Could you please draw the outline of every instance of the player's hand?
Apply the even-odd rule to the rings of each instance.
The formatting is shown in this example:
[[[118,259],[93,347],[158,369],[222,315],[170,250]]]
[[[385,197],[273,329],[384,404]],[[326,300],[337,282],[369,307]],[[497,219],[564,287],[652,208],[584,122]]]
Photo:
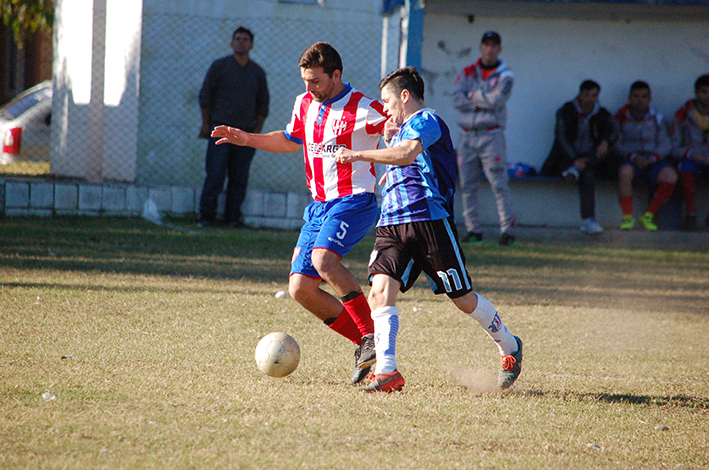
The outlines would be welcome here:
[[[394,135],[398,132],[401,126],[401,122],[400,122],[393,117],[391,117],[385,122],[385,126],[383,132],[383,137],[386,139],[392,139]]]
[[[354,162],[358,160],[357,154],[353,151],[344,147],[339,147],[335,154],[335,158],[338,163],[349,163]]]
[[[586,169],[587,163],[587,158],[579,158],[574,160],[574,165],[579,169],[577,170],[582,171]]]
[[[387,179],[387,173],[385,172],[380,178],[378,182],[378,185],[381,186],[385,184]]]
[[[596,157],[600,159],[604,157],[608,152],[609,147],[608,142],[609,141],[603,140],[598,146],[596,150]]]
[[[642,170],[648,166],[654,161],[648,157],[644,156],[639,156],[639,155],[634,158],[633,162],[638,169]]]
[[[222,125],[215,127],[211,133],[211,137],[220,139],[215,143],[218,145],[226,143],[243,146],[247,146],[248,133],[240,129]]]

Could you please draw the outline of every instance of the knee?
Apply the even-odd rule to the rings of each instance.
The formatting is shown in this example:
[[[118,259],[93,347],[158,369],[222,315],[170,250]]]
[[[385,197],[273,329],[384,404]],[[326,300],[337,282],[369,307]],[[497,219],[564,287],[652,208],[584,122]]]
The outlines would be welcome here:
[[[633,167],[629,165],[621,165],[618,170],[619,174],[619,178],[625,180],[632,179],[634,175]]]
[[[312,251],[311,256],[311,261],[314,268],[319,272],[325,267],[326,262],[325,255],[321,249],[317,249]]]
[[[658,179],[662,182],[672,184],[676,184],[677,180],[677,172],[673,168],[669,167],[665,167],[659,174]]]
[[[311,255],[311,260],[314,267],[322,277],[326,277],[334,268],[341,264],[341,259],[337,254],[329,250],[323,249],[314,249]]]
[[[472,291],[459,298],[451,299],[458,309],[466,314],[470,315],[474,312],[477,307],[478,303],[478,295]]]
[[[372,277],[371,288],[368,298],[368,302],[372,311],[376,310],[383,307],[395,305],[396,298],[401,286],[401,283],[387,275],[381,274],[377,274]]]
[[[493,186],[491,188],[493,192],[496,197],[501,197],[509,192],[509,185],[507,180],[501,180],[503,181],[499,181]]]
[[[302,293],[302,291],[300,283],[296,281],[294,277],[293,276],[289,279],[288,292],[289,290],[289,295],[295,300],[299,302],[300,302],[299,298]]]
[[[387,297],[384,292],[380,290],[373,287],[370,291],[368,298],[368,302],[372,311],[376,310],[387,305]]]
[[[295,275],[290,277],[289,282],[288,290],[291,297],[297,302],[302,304],[311,294],[312,289],[310,283],[303,282],[303,279],[299,276]]]

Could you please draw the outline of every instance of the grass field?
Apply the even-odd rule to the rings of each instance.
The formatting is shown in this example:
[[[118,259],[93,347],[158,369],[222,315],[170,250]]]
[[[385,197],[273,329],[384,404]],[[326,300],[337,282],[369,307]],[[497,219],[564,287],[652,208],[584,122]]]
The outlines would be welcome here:
[[[709,468],[709,252],[632,249],[604,245],[520,243],[506,250],[491,242],[464,248],[476,289],[496,305],[507,325],[526,343],[522,376],[509,393],[494,390],[499,361],[496,347],[474,321],[457,311],[445,297],[432,295],[424,281],[400,298],[399,368],[408,381],[402,393],[365,395],[349,384],[353,348],[290,299],[277,299],[275,293],[287,289],[290,254],[298,234],[291,232],[208,229],[198,233],[177,220],[172,227],[152,225],[140,219],[80,218],[31,219],[0,218],[0,469],[160,468],[327,469],[382,468],[453,469],[616,469]],[[302,352],[300,367],[290,376],[279,380],[262,375],[252,357],[259,338],[272,331],[284,331],[297,338]],[[345,261],[363,282],[372,239],[366,239]]]

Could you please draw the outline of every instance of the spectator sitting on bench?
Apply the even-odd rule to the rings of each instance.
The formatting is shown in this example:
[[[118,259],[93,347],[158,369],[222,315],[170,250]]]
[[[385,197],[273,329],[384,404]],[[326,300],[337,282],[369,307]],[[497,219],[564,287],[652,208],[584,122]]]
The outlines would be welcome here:
[[[617,128],[609,111],[599,105],[600,85],[591,79],[581,83],[578,96],[573,100],[566,103],[556,112],[555,140],[550,153],[541,170],[541,175],[550,176],[563,176],[566,180],[578,183],[579,188],[580,210],[582,222],[580,229],[587,234],[602,233],[603,227],[595,220],[595,177],[615,178],[617,170],[617,160],[612,151],[612,145],[617,138]]]
[[[709,75],[702,75],[695,81],[695,98],[687,101],[675,114],[675,119],[671,131],[674,147],[673,155],[678,162],[679,179],[685,203],[685,214],[682,226],[682,230],[693,230],[697,229],[695,196],[696,190],[696,178],[701,175],[709,179]],[[709,226],[709,214],[706,215],[705,225]]]
[[[632,192],[633,179],[637,176],[642,177],[653,189],[653,197],[644,214],[638,218],[639,223],[648,231],[656,231],[658,227],[653,221],[654,215],[670,198],[677,182],[677,173],[666,157],[673,151],[667,127],[661,114],[650,107],[651,97],[650,87],[646,82],[636,81],[631,85],[627,104],[616,113],[615,117],[619,124],[619,138],[616,144],[616,150],[621,156],[619,167],[619,201],[623,215],[621,230],[631,230],[634,226]]]

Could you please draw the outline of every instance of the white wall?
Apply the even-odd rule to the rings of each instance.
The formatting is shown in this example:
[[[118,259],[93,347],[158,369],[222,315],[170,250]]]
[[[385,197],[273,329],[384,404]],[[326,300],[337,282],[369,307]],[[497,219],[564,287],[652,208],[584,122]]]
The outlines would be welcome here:
[[[322,5],[287,3],[276,0],[145,0],[141,57],[141,119],[138,152],[138,182],[143,185],[154,185],[163,180],[169,184],[192,186],[203,184],[206,140],[196,138],[201,122],[198,93],[210,64],[216,59],[232,53],[229,43],[234,29],[242,24],[256,35],[250,57],[265,69],[271,98],[269,115],[264,126],[264,132],[284,129],[290,119],[294,98],[305,90],[296,64],[300,55],[310,43],[325,41],[333,45],[342,57],[344,65],[343,78],[365,94],[379,96],[382,19],[379,14],[379,1],[326,0]],[[303,169],[302,152],[284,155],[257,151],[251,170],[250,187],[307,191]],[[170,172],[161,172],[154,169],[170,168]],[[164,139],[165,132],[171,136],[169,142]]]
[[[553,136],[555,110],[577,94],[580,82],[591,77],[602,86],[601,103],[613,113],[625,102],[631,82],[639,79],[647,81],[653,89],[653,105],[668,117],[693,94],[693,83],[699,75],[709,73],[709,29],[706,22],[633,20],[629,21],[520,18],[475,15],[472,24],[466,15],[426,12],[422,66],[427,86],[426,103],[438,111],[454,130],[457,113],[451,104],[450,91],[459,70],[478,59],[480,38],[484,31],[492,29],[501,33],[503,49],[501,56],[509,63],[517,78],[508,107],[508,160],[512,163],[520,161],[541,167],[551,147]]]
[[[233,30],[240,25],[252,29],[256,37],[252,58],[266,70],[271,94],[271,109],[264,131],[283,129],[289,120],[294,98],[304,90],[297,65],[298,57],[307,46],[317,41],[327,41],[338,49],[344,61],[343,78],[368,95],[378,95],[382,36],[378,0],[357,1],[329,0],[315,4],[288,3],[276,0],[56,0],[55,47],[51,172],[56,175],[81,178],[92,182],[113,181],[136,183],[148,187],[167,185],[202,186],[206,140],[196,137],[202,120],[197,96],[209,65],[218,58],[231,54],[230,42]],[[302,154],[278,155],[260,152],[252,168],[251,185],[286,190],[306,190],[303,172]]]
[[[147,186],[165,184],[193,186],[202,183],[205,141],[196,138],[200,123],[197,95],[208,66],[214,59],[230,53],[229,40],[234,27],[243,23],[257,34],[252,57],[267,70],[271,93],[271,111],[264,130],[282,129],[288,121],[294,96],[304,89],[295,64],[304,47],[321,39],[336,45],[344,60],[344,78],[370,96],[377,96],[379,78],[393,67],[398,35],[398,15],[383,20],[379,15],[379,1],[326,0],[322,5],[302,5],[271,0],[130,0],[130,22],[115,13],[121,0],[57,0],[55,78],[57,89],[54,114],[52,170],[64,175],[138,182]],[[451,105],[450,91],[458,71],[478,58],[479,39],[484,30],[495,29],[503,35],[503,55],[518,78],[509,104],[508,145],[510,162],[522,161],[540,168],[551,145],[555,110],[576,94],[580,81],[592,77],[602,85],[601,101],[613,112],[624,102],[630,82],[645,78],[653,88],[656,108],[668,115],[693,94],[694,78],[709,71],[709,30],[703,22],[686,20],[656,21],[639,16],[626,20],[600,14],[590,20],[563,18],[513,17],[510,8],[529,6],[530,2],[462,1],[429,1],[425,16],[422,67],[427,86],[427,102],[455,129],[456,112]],[[292,191],[302,187],[302,156],[260,153],[252,170],[252,185],[264,180]],[[382,68],[382,25],[390,25],[384,64]],[[87,129],[102,131],[97,139],[87,140]],[[483,13],[470,17],[462,11],[478,8]],[[100,7],[105,9],[104,25],[93,23],[102,18]],[[506,17],[497,11],[500,5],[507,5]],[[543,16],[544,9],[535,7],[536,14]],[[614,11],[614,5],[607,5],[605,12]],[[111,166],[118,161],[125,167]]]
[[[88,170],[95,166],[96,155],[91,152],[89,140],[85,138],[91,123],[96,121],[97,107],[92,102],[92,79],[95,66],[92,59],[94,4],[91,0],[79,0],[72,2],[57,0],[54,30],[54,58],[53,62],[54,88],[51,134],[51,169],[53,174],[67,176],[92,177]]]
[[[55,94],[53,101],[51,171],[52,175],[81,178],[91,181],[134,181],[136,170],[135,162],[138,130],[138,88],[141,12],[142,0],[56,0],[54,63]]]

